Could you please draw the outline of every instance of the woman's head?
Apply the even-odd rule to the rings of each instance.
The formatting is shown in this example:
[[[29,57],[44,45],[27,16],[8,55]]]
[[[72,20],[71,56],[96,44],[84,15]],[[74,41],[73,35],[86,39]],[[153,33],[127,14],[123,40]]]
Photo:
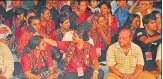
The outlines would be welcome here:
[[[34,16],[36,16],[36,11],[32,9],[27,10],[24,14],[24,19],[27,23],[29,18],[29,17]]]
[[[152,14],[153,15],[156,17],[156,21],[159,25],[161,23],[162,17],[160,12],[158,11],[153,11]]]
[[[50,12],[50,10],[49,9],[45,7],[41,7],[39,10],[39,14],[40,18],[47,20],[49,20],[51,15]]]
[[[70,20],[68,16],[68,14],[64,13],[59,15],[60,26],[66,29],[69,29],[70,27]]]
[[[46,43],[44,41],[42,36],[40,36],[36,35],[36,36],[31,37],[28,42],[28,47],[32,50],[36,49],[37,50],[42,50],[42,51],[46,50]]]
[[[74,42],[78,42],[80,40],[88,41],[89,39],[88,33],[86,32],[84,27],[80,26],[79,26],[75,32],[74,30],[73,36],[74,37],[72,37]]]
[[[102,26],[108,25],[107,24],[106,17],[103,15],[99,15],[98,18],[97,23]]]
[[[129,27],[138,28],[140,27],[140,16],[137,14],[133,14],[129,15],[129,16],[125,24],[124,23],[124,27],[131,28]]]
[[[107,14],[108,12],[112,13],[111,10],[111,6],[109,2],[103,2],[99,4],[101,14]]]
[[[24,19],[24,14],[26,10],[22,8],[17,8],[15,11],[15,17],[20,20],[23,21]]]
[[[61,8],[60,13],[66,13],[64,12],[71,13],[72,11],[72,10],[71,6],[67,5],[65,5]]]

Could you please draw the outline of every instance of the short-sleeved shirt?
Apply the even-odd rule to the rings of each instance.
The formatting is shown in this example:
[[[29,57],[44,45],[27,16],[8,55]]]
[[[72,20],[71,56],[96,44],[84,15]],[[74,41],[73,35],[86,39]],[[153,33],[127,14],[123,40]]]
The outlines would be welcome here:
[[[83,60],[78,61],[77,58],[78,56],[83,58],[83,56],[85,56],[82,51],[84,50],[82,49],[80,50],[76,47],[78,46],[75,47],[74,56],[73,54],[71,61],[70,59],[70,63],[68,67],[66,72],[77,72],[77,69],[79,66],[82,67],[84,72],[85,72],[89,69],[88,68],[85,64]],[[70,42],[64,41],[59,42],[58,40],[57,44],[57,48],[61,49],[62,50],[66,51],[66,49],[67,49]],[[89,53],[91,60],[98,60],[98,58],[95,47],[91,47],[90,51],[89,49],[90,53],[90,55]],[[79,64],[80,65],[77,65],[77,61]],[[85,42],[84,47],[86,44]]]
[[[131,42],[131,47],[129,51],[127,57],[125,54],[122,50],[118,42],[117,42],[113,44],[108,48],[107,53],[107,61],[106,59],[107,63],[107,66],[115,66],[115,68],[119,70],[121,73],[126,74],[133,74],[135,71],[137,63],[138,64],[143,66],[144,65],[144,61],[141,48],[137,45]]]
[[[36,66],[36,69],[40,69],[46,67],[44,61],[43,63],[43,58],[41,57],[45,56],[45,57],[48,67],[52,67],[53,65],[52,57],[51,56],[49,52],[44,51],[40,52],[40,56],[37,58],[33,51],[29,52],[33,54],[31,56],[33,57],[32,60],[36,61],[32,63],[36,64],[36,62],[38,62]],[[28,54],[24,54],[21,58],[21,63],[23,71],[24,72],[33,70],[31,68],[31,62],[33,62],[29,60],[31,59],[26,55]]]
[[[114,13],[115,17],[116,16],[118,23],[118,28],[122,27],[127,20],[128,16],[129,16],[129,12],[128,11],[130,7],[131,6],[127,5],[126,9],[122,11],[120,8],[117,8]]]
[[[157,50],[156,60],[163,60],[161,58],[162,54],[161,50],[162,46],[162,44],[160,44]]]
[[[142,36],[151,37],[158,35],[160,34],[156,32],[155,31],[154,35],[151,35],[147,34],[144,28],[139,28],[141,29],[137,29],[135,33],[134,42],[135,43],[140,46],[142,50],[145,63],[144,68],[144,70],[151,71],[156,70],[157,69],[156,64],[155,62],[157,49],[161,42],[161,39],[148,44],[146,44],[140,41],[140,39]],[[145,53],[147,52],[151,52],[152,54],[152,60],[146,60],[146,56]]]

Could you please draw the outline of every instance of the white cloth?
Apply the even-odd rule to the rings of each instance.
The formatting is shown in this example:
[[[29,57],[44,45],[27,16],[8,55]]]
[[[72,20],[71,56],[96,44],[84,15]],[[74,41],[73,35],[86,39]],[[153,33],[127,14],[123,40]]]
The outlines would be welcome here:
[[[157,50],[156,60],[163,60],[161,58],[162,54],[161,47],[162,49],[162,44],[160,44]]]
[[[67,31],[63,37],[62,41],[73,41],[72,36],[73,36],[73,32],[75,31],[68,31],[68,33]],[[89,39],[90,40],[86,41],[94,46],[94,44],[93,40],[89,35]]]

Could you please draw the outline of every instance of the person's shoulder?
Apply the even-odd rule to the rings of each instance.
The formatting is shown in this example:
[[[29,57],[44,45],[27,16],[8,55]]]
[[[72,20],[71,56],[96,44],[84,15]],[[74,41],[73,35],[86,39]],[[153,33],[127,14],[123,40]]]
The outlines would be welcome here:
[[[143,28],[139,28],[137,29],[136,30],[136,34],[142,34],[146,33],[145,29]]]
[[[108,47],[111,49],[116,48],[118,48],[119,44],[120,43],[116,42],[112,44]]]
[[[131,45],[133,49],[141,49],[140,46],[132,42],[131,41]]]

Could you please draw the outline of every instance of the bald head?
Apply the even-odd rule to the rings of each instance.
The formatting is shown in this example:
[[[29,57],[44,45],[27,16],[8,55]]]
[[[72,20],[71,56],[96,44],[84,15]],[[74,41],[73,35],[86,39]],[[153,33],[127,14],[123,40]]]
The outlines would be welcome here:
[[[121,47],[127,46],[130,45],[130,41],[132,40],[132,31],[130,29],[126,28],[122,29],[121,29],[118,36],[118,41]]]
[[[129,36],[127,37],[132,37],[132,31],[130,29],[126,28],[123,29],[122,28],[119,32],[119,36],[121,34],[122,35]]]

